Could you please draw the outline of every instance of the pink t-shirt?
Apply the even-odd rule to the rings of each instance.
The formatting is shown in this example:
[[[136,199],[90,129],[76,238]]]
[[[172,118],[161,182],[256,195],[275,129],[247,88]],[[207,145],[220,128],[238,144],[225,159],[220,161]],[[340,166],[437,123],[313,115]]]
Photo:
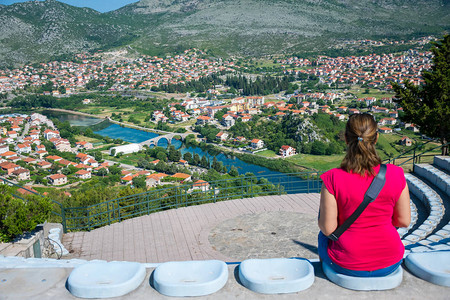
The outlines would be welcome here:
[[[328,254],[332,261],[340,266],[351,270],[366,271],[372,271],[390,266],[401,260],[404,254],[404,248],[396,228],[392,225],[393,209],[406,184],[403,169],[394,165],[388,164],[386,174],[386,182],[377,199],[369,205],[351,226],[344,232],[336,242],[330,240],[328,246]],[[338,222],[340,226],[356,209],[363,200],[364,195],[373,180],[373,176],[360,176],[359,174],[349,173],[342,169],[336,168],[328,171],[321,176],[327,190],[336,197],[338,208]],[[380,167],[378,166],[373,169],[378,173]]]

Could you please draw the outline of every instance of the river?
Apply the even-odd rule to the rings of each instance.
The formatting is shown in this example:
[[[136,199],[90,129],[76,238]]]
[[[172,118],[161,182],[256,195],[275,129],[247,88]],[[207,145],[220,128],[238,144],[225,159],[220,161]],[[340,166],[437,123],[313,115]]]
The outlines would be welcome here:
[[[223,153],[220,153],[214,157],[220,162],[229,170],[233,166],[237,168],[239,174],[243,174],[250,172],[258,176],[263,176],[275,183],[283,184],[287,190],[288,186],[296,185],[301,185],[305,184],[298,177],[290,176],[280,172],[271,170],[265,167],[244,162],[238,158],[233,156],[227,155]],[[121,126],[112,123],[110,126],[101,130],[95,132],[95,133],[115,139],[119,138],[130,143],[139,143],[157,136],[159,134]],[[92,126],[104,120],[102,119],[52,111],[48,114],[46,110],[44,114],[52,117],[56,117],[61,121],[67,121],[74,126]],[[181,141],[173,139],[170,143],[180,150],[183,155],[189,151],[192,155],[197,154],[201,157],[200,158],[204,156],[212,162],[214,156],[198,147],[184,147]],[[158,146],[167,147],[168,142],[164,139],[162,139],[158,142]],[[270,177],[277,178],[276,181]]]

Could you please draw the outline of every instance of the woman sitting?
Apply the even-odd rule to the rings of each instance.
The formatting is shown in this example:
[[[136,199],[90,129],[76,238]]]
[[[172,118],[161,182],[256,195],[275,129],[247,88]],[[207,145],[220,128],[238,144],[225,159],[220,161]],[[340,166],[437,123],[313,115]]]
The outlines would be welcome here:
[[[328,171],[321,176],[323,182],[320,201],[319,228],[319,255],[322,261],[330,265],[335,271],[346,275],[366,277],[373,276],[385,276],[396,270],[402,261],[404,253],[404,247],[395,227],[407,227],[410,223],[410,197],[403,171],[400,167],[391,164],[387,165],[385,185],[374,202],[369,204],[359,217],[340,237],[336,242],[326,238],[354,212],[363,200],[364,196],[372,181],[380,169],[381,160],[376,151],[375,146],[378,138],[377,125],[373,117],[369,114],[356,114],[349,117],[346,127],[345,136],[348,149],[340,167]]]

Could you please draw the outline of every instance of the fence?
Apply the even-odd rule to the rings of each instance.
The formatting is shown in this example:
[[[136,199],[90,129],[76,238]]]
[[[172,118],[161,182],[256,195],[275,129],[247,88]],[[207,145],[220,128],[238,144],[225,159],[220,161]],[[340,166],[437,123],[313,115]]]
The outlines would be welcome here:
[[[159,211],[186,206],[196,205],[234,199],[256,197],[256,196],[320,192],[321,183],[317,172],[305,173],[299,173],[276,175],[261,177],[254,176],[250,177],[240,177],[224,180],[213,181],[201,184],[185,184],[172,187],[161,187],[147,192],[110,200],[86,207],[63,207],[62,212],[62,222],[65,232],[75,230],[89,230],[131,218],[148,214]]]
[[[432,163],[432,161],[437,152],[443,152],[441,151],[444,147],[448,147],[449,143],[444,144],[436,146],[431,148],[425,149],[427,144],[431,142],[431,141],[426,142],[426,143],[418,145],[411,149],[403,153],[398,156],[387,161],[386,163],[390,163],[395,164],[402,167],[405,171],[410,172],[414,172],[415,164],[422,163]]]

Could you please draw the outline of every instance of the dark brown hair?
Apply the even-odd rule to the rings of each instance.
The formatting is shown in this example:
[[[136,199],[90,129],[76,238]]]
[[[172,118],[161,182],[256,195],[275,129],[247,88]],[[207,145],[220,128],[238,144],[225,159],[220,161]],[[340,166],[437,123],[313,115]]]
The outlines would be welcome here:
[[[365,176],[366,174],[375,175],[373,168],[381,163],[381,160],[375,148],[375,146],[377,139],[377,124],[372,115],[366,113],[364,114],[355,114],[350,116],[346,126],[345,136],[347,144],[347,151],[346,155],[341,163],[341,168],[347,171],[359,174]]]

